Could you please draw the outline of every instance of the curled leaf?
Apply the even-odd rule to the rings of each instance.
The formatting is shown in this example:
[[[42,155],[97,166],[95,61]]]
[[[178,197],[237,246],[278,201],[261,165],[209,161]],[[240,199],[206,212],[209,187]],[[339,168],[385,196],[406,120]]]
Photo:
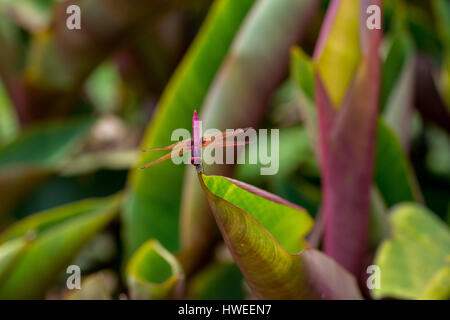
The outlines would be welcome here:
[[[129,261],[126,271],[127,282],[129,287],[130,297],[133,299],[162,299],[171,297],[176,293],[173,291],[180,287],[183,283],[184,276],[181,267],[173,255],[169,252],[156,240],[147,240],[136,252]]]
[[[247,281],[255,297],[261,299],[357,299],[361,298],[355,279],[346,271],[330,258],[316,250],[308,248],[303,238],[308,233],[312,226],[312,220],[305,210],[274,195],[254,187],[232,179],[218,176],[208,176],[201,174],[199,178],[201,185],[207,196],[215,218],[226,244]]]

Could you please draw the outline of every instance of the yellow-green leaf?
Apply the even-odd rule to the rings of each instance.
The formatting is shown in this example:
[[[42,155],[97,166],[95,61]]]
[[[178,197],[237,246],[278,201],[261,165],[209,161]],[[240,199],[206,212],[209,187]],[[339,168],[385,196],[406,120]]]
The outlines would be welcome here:
[[[392,238],[384,242],[378,250],[375,262],[381,269],[381,285],[379,289],[375,289],[371,292],[376,298],[391,297],[391,298],[410,299],[437,297],[435,292],[441,292],[439,298],[448,299],[448,288],[440,289],[438,283],[448,283],[448,268],[450,264],[450,233],[447,225],[431,212],[420,205],[410,203],[397,206],[390,216]]]
[[[235,180],[218,176],[207,176],[200,174],[199,180],[207,196],[215,218],[226,244],[247,281],[254,297],[261,299],[357,299],[361,298],[355,279],[351,275],[335,262],[317,250],[308,248],[303,238],[312,226],[312,220],[303,209],[269,193]]]
[[[334,107],[338,108],[349,87],[361,59],[361,53],[359,35],[360,2],[351,0],[333,0],[330,5],[320,36],[315,55],[316,66],[323,81]]]
[[[163,299],[173,297],[178,286],[183,285],[184,276],[181,267],[173,255],[162,246],[157,240],[147,240],[136,252],[129,261],[126,271],[126,275],[131,299]]]

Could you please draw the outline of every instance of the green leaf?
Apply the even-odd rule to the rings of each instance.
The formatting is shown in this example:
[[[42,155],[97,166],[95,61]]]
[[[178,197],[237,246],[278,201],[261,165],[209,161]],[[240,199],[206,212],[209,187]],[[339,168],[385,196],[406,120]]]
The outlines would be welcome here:
[[[401,142],[403,149],[408,152],[411,138],[412,114],[414,101],[415,71],[414,47],[413,42],[408,33],[400,30],[394,37],[392,44],[382,70],[381,95],[381,106],[384,110],[383,114],[387,124],[395,131]]]
[[[165,299],[174,296],[177,286],[182,285],[184,278],[181,267],[175,258],[156,240],[147,240],[136,252],[130,260],[126,269],[126,275],[131,299]]]
[[[50,174],[58,170],[76,150],[82,143],[93,123],[93,119],[84,118],[74,120],[67,122],[55,122],[39,125],[23,131],[18,137],[0,148],[0,192],[3,196],[4,200],[0,209],[0,213],[6,212],[38,185],[44,181]]]
[[[0,285],[5,279],[5,278],[14,266],[14,263],[19,259],[21,254],[24,252],[26,247],[29,242],[26,237],[22,237],[13,241],[8,242],[4,244],[0,244]]]
[[[432,0],[432,6],[434,14],[437,20],[438,30],[440,38],[444,45],[445,49],[450,50],[450,5],[448,1],[442,0]]]
[[[442,68],[441,80],[442,88],[442,94],[445,100],[447,108],[450,109],[450,5],[448,1],[442,0],[433,0],[432,5],[434,14],[437,19],[438,31],[442,42],[444,47],[444,62]]]
[[[187,295],[188,299],[201,300],[244,300],[244,286],[242,274],[236,264],[231,262],[218,262],[213,264],[194,276],[194,277],[189,283],[189,291]]]
[[[85,86],[87,94],[94,105],[100,112],[112,112],[117,111],[117,108],[120,102],[120,76],[116,66],[111,60],[102,64],[96,68],[87,80]]]
[[[203,175],[203,180],[208,189],[216,195],[227,200],[243,210],[247,212],[252,212],[252,216],[268,230],[273,236],[289,253],[293,254],[297,253],[306,247],[306,243],[301,239],[309,232],[313,225],[313,221],[306,211],[299,207],[292,205],[282,204],[250,192],[239,186],[236,181],[218,176],[209,176]]]
[[[292,51],[291,58],[291,80],[294,84],[296,91],[301,114],[310,139],[313,146],[317,146],[317,118],[315,102],[315,92],[314,67],[312,59],[299,47],[295,47]]]
[[[432,278],[428,283],[425,289],[419,299],[424,300],[450,300],[450,266],[446,266],[439,270]],[[450,263],[450,259],[447,259],[447,262]]]
[[[406,201],[418,201],[421,199],[420,192],[417,188],[414,174],[411,166],[405,154],[395,133],[379,118],[377,130],[377,136],[375,178],[376,184],[384,200],[389,208],[398,203]]]
[[[312,220],[304,210],[278,197],[256,188],[238,181],[218,176],[208,176],[201,174],[199,180],[207,196],[215,218],[227,246],[241,270],[249,285],[255,298],[264,299],[357,299],[361,298],[355,279],[346,271],[330,258],[316,250],[307,248],[303,238],[312,226]]]
[[[53,122],[36,126],[24,132],[16,139],[10,143],[0,148],[0,167],[12,165],[29,165],[49,168],[53,168],[58,165],[67,158],[82,141],[93,123],[93,119],[88,118],[74,120],[67,122]]]
[[[79,216],[93,213],[103,209],[112,201],[109,199],[86,199],[66,205],[46,210],[42,212],[30,215],[11,226],[0,235],[0,244],[2,244],[13,239],[19,238],[26,235],[30,230],[38,235],[62,223]]]
[[[0,146],[4,145],[9,142],[13,140],[17,135],[19,130],[19,126],[17,116],[16,116],[14,107],[8,96],[6,91],[2,83],[0,83]]]
[[[406,31],[401,30],[395,33],[386,58],[383,64],[382,72],[381,93],[381,107],[384,108],[388,101],[389,95],[392,93],[393,89],[401,77],[401,74],[408,60],[412,55],[414,47],[412,40]]]
[[[255,0],[217,0],[211,9],[209,14],[192,46],[168,85],[161,99],[160,104],[152,121],[148,128],[142,146],[147,147],[164,146],[170,144],[170,137],[174,129],[183,128],[190,128],[193,110],[200,107],[241,23]],[[157,238],[169,252],[176,252],[179,247],[178,227],[181,192],[184,168],[168,161],[155,167],[151,167],[140,171],[132,171],[129,178],[130,191],[124,209],[124,237],[128,256],[135,251],[143,242],[151,238]],[[162,154],[142,154],[139,165],[154,160]]]
[[[387,297],[404,299],[431,298],[450,299],[448,288],[440,288],[441,284],[448,283],[449,277],[448,269],[450,265],[450,233],[448,227],[431,212],[422,206],[413,203],[400,205],[391,213],[390,218],[392,230],[392,238],[384,242],[377,252],[375,263],[381,268],[381,287],[372,291],[373,296],[377,298]]]
[[[121,200],[120,195],[91,202],[92,206],[87,206],[88,202],[76,203],[63,206],[31,216],[13,226],[11,233],[7,232],[3,239],[13,238],[1,245],[0,257],[5,256],[4,250],[11,248],[12,244],[21,241],[20,235],[25,234],[26,245],[21,249],[15,249],[16,257],[3,274],[0,273],[0,299],[38,299],[43,298],[46,290],[53,282],[56,274],[64,270],[87,242],[117,216],[118,210]],[[81,206],[85,206],[85,210],[79,210]]]

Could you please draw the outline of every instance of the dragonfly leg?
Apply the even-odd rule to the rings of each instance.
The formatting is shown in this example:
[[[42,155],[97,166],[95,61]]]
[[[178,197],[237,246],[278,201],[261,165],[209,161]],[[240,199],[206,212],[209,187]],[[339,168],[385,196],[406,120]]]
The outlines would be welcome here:
[[[202,164],[199,164],[195,166],[196,168],[197,173],[203,173],[203,169]]]

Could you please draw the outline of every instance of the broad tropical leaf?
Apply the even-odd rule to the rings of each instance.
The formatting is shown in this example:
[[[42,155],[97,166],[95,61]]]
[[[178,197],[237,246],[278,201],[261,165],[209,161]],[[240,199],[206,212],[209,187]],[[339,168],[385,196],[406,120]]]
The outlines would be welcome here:
[[[269,193],[238,181],[218,176],[208,176],[201,174],[199,180],[213,210],[214,216],[225,242],[242,272],[255,297],[261,299],[357,299],[361,298],[355,279],[346,271],[330,258],[316,250],[307,248],[307,244],[303,239],[312,226],[312,220],[303,209]]]
[[[0,148],[0,193],[2,193],[2,205],[0,212],[6,212],[52,173],[57,171],[80,146],[90,129],[93,123],[93,119],[87,118],[82,119],[78,119],[63,123],[61,122],[54,122],[40,125],[26,130],[9,143]]]
[[[121,199],[120,195],[105,199],[92,200],[66,205],[28,217],[14,225],[2,235],[2,243],[0,247],[0,299],[39,299],[44,297],[45,292],[55,279],[55,275],[64,270],[75,257],[80,250],[94,235],[100,231],[117,216]]]
[[[447,225],[427,209],[417,204],[410,203],[397,206],[390,215],[390,219],[392,230],[392,237],[384,242],[379,249],[375,261],[381,271],[381,279],[380,288],[372,291],[373,296],[377,298],[387,297],[405,299],[450,299],[450,293],[450,241],[450,233]]]

